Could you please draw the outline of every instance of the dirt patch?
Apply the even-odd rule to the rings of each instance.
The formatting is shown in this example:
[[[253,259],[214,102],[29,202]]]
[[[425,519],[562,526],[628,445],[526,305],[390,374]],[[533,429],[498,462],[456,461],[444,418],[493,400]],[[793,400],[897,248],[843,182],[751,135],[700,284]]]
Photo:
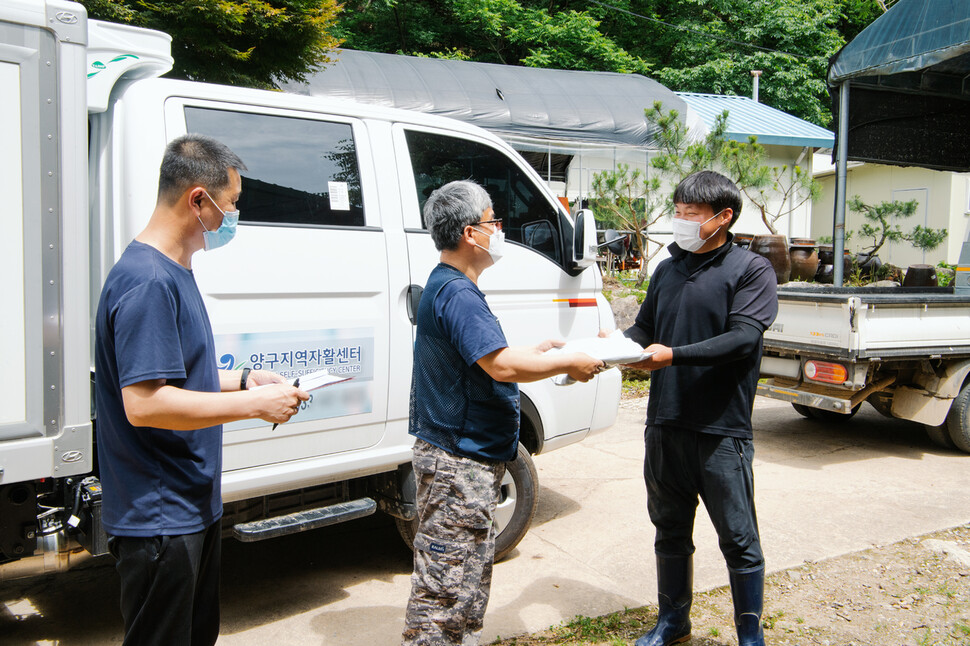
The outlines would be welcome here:
[[[835,558],[806,564],[769,575],[766,580],[764,624],[766,645],[871,646],[970,645],[970,524]],[[580,617],[544,632],[493,642],[501,646],[580,645],[618,646],[631,644],[656,621],[656,607],[649,606],[595,618]],[[694,632],[688,646],[736,646],[730,589],[723,587],[695,595],[691,616]]]

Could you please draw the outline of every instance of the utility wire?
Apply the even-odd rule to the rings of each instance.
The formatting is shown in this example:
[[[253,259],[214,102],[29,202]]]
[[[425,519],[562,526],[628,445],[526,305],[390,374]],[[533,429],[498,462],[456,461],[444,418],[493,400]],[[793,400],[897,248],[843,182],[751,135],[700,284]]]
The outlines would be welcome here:
[[[738,45],[752,48],[766,52],[780,54],[788,56],[807,59],[813,57],[805,55],[791,53],[759,46],[704,32],[687,27],[666,22],[655,18],[642,15],[619,7],[595,0],[589,0],[591,3],[649,21],[661,24],[665,26],[699,35],[708,38]]]

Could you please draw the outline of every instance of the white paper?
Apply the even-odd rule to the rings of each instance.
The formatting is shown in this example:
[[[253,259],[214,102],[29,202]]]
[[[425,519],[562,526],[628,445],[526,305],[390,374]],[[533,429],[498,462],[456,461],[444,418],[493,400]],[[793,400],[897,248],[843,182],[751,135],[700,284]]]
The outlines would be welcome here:
[[[307,392],[352,379],[351,376],[332,375],[326,370],[322,370],[300,376],[299,379],[299,388]],[[294,379],[291,383],[295,383]]]
[[[622,331],[617,330],[607,337],[590,337],[568,341],[562,348],[554,348],[548,351],[560,353],[583,352],[606,363],[607,367],[636,363],[648,359],[654,352],[647,353],[639,344],[623,335]],[[556,385],[568,385],[577,382],[567,374],[561,374],[551,378]]]
[[[643,348],[636,342],[623,335],[622,331],[617,330],[607,337],[590,337],[568,341],[563,347],[550,350],[549,352],[559,352],[563,353],[576,352],[583,352],[593,357],[604,361],[611,367],[616,365],[636,363],[647,359],[653,353],[645,353]]]
[[[331,210],[350,211],[350,205],[348,185],[346,182],[340,182],[328,181],[328,187],[330,206]]]

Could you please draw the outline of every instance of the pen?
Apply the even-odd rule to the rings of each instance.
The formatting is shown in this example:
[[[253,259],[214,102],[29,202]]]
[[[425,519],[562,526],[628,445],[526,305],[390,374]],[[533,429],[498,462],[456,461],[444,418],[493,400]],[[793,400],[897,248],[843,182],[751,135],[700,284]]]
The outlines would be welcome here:
[[[292,385],[295,387],[299,387],[300,379],[298,376],[293,383]],[[276,431],[274,430],[278,427],[279,423],[274,423],[271,430]]]

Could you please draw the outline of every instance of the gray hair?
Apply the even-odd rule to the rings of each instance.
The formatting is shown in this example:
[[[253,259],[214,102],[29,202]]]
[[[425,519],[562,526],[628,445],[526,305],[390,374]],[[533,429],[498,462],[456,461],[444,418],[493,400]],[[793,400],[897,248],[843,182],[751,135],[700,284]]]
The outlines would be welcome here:
[[[238,156],[224,144],[211,137],[194,133],[179,137],[168,144],[160,168],[159,178],[158,199],[163,199],[169,204],[174,204],[183,193],[193,186],[200,185],[212,194],[220,192],[230,185],[228,169],[246,170],[246,166]]]
[[[486,190],[478,184],[469,180],[461,180],[448,183],[434,191],[430,196],[424,206],[424,214],[425,226],[430,232],[437,250],[453,250],[457,248],[466,227],[480,221],[485,211],[492,207],[492,201]]]

